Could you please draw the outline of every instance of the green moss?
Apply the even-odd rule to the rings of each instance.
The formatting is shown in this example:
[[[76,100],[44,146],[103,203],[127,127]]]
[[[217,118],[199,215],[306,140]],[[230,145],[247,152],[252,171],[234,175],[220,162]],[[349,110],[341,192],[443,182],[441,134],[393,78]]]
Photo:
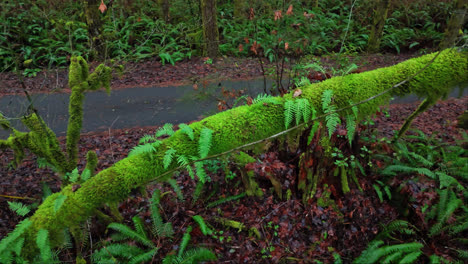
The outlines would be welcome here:
[[[95,152],[93,151],[88,151],[86,157],[87,162],[86,167],[85,169],[90,170],[88,171],[92,174],[90,175],[93,176],[98,162],[98,158]]]
[[[109,95],[110,92],[111,68],[102,64],[98,66],[92,74],[88,73],[89,69],[88,65],[84,59],[80,56],[72,57],[69,72],[69,85],[72,92],[71,93],[69,103],[69,118],[67,130],[67,137],[66,148],[69,164],[75,164],[72,166],[76,166],[78,159],[78,150],[77,145],[79,140],[82,127],[84,93],[87,91],[93,91],[104,87]]]
[[[38,209],[31,219],[33,224],[30,228],[31,235],[41,228],[49,229],[51,240],[58,242],[63,228],[78,226],[104,204],[108,202],[120,201],[127,197],[131,190],[144,185],[151,181],[164,181],[172,175],[160,176],[178,165],[174,162],[165,170],[162,161],[165,151],[171,148],[175,149],[179,155],[194,156],[198,155],[198,140],[191,141],[184,133],[177,131],[173,136],[165,140],[154,155],[135,155],[118,162],[112,167],[102,171],[82,185],[79,189],[74,192],[68,187],[61,192],[69,197],[58,212],[54,214],[53,207],[56,196],[50,196]],[[197,140],[203,127],[213,130],[212,147],[209,154],[220,153],[253,141],[269,137],[283,130],[284,124],[283,105],[258,103],[250,106],[243,106],[211,116],[190,125],[194,131]],[[301,88],[303,92],[300,98],[306,98],[314,105],[317,110],[321,109],[321,97],[324,90],[333,89],[336,103],[340,106],[349,106],[349,101],[358,102],[385,90],[419,70],[435,54],[430,54],[398,65],[369,72],[330,79],[321,83]],[[452,51],[444,51],[441,55],[422,75],[429,75],[434,74],[438,77],[426,76],[419,76],[408,84],[396,89],[393,94],[409,93],[443,95],[446,91],[449,84],[467,80],[466,71],[468,65],[466,53],[459,53]],[[363,117],[374,113],[378,106],[388,103],[390,94],[360,106],[360,115]],[[277,100],[283,102],[294,98],[289,94]]]

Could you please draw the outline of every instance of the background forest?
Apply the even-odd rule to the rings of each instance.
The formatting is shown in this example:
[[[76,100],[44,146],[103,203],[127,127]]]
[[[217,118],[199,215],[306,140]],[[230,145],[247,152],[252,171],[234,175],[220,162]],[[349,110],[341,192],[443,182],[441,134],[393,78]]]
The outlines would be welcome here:
[[[10,105],[0,105],[0,126],[11,135],[0,143],[0,263],[419,263],[464,263],[468,261],[468,174],[467,97],[445,99],[456,84],[462,93],[468,80],[467,19],[467,0],[269,0],[265,1],[167,0],[148,1],[136,0],[9,0],[0,2],[0,97],[24,96],[31,102],[20,117],[8,117],[3,113]],[[218,113],[186,124],[165,124],[82,134],[83,102],[103,87],[108,92],[139,86],[161,89],[162,84],[176,86],[182,83],[192,85],[201,97],[216,101]],[[57,137],[34,106],[33,93],[70,93],[68,125],[65,137]],[[264,91],[256,97],[223,87],[214,96],[205,87],[222,79],[232,80],[261,77]],[[389,104],[390,98],[416,93],[421,102]],[[30,132],[23,132],[11,124],[19,119]]]

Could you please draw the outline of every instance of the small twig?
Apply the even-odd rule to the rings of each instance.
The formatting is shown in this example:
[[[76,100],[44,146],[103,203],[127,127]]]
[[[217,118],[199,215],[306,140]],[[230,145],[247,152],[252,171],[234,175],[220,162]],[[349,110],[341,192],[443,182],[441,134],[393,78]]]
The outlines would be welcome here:
[[[121,116],[117,116],[115,120],[113,121],[111,125],[108,129],[109,146],[110,148],[113,161],[115,163],[114,153],[113,151],[111,139],[112,135],[111,137],[111,129],[114,124],[119,118]]]
[[[8,195],[1,195],[0,193],[0,197],[15,199],[19,199],[30,200],[36,200],[38,199],[27,197],[12,196]]]

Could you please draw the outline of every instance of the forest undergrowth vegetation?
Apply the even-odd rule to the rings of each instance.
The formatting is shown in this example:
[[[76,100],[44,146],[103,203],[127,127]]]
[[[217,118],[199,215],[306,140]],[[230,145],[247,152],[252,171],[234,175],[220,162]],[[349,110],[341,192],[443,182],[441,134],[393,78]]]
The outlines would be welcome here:
[[[34,76],[43,69],[66,66],[71,56],[84,56],[87,61],[95,60],[102,61],[113,59],[124,61],[137,61],[157,57],[162,64],[168,63],[173,64],[181,60],[189,59],[193,56],[202,56],[203,41],[198,1],[190,1],[182,0],[172,1],[168,10],[164,11],[159,4],[150,4],[140,1],[110,1],[104,12],[100,16],[102,27],[99,37],[91,35],[92,28],[87,24],[86,15],[81,2],[69,1],[42,0],[38,1],[20,0],[0,3],[0,20],[4,21],[0,35],[1,71],[24,70],[24,76]],[[293,64],[302,55],[320,55],[334,53],[346,53],[351,54],[365,50],[369,36],[373,1],[358,1],[352,6],[345,1],[320,1],[317,7],[305,5],[300,1],[290,1],[286,4],[280,1],[267,1],[253,4],[251,8],[243,7],[240,14],[235,14],[232,3],[228,2],[218,5],[218,25],[221,38],[219,44],[220,53],[226,56],[259,57],[259,61],[265,59],[277,63],[275,75],[281,74],[283,65]],[[421,0],[401,0],[392,5],[384,30],[381,46],[382,51],[399,52],[432,49],[441,41],[446,23],[445,18],[449,15],[452,5],[449,1],[433,1],[429,4]],[[89,56],[94,48],[100,50],[101,54]],[[95,38],[98,38],[100,47],[94,47]],[[170,16],[169,20],[164,19],[164,12],[168,12]]]
[[[20,164],[27,155],[36,154],[38,166],[51,168],[60,177],[62,191],[54,194],[45,186],[42,210],[59,219],[57,230],[36,228],[49,223],[46,215],[34,215],[39,203],[8,202],[8,207],[23,219],[10,234],[0,241],[0,263],[194,263],[235,259],[240,262],[309,263],[462,263],[468,261],[468,206],[468,170],[467,135],[459,142],[448,144],[416,130],[407,134],[405,125],[394,138],[381,137],[370,127],[373,105],[364,104],[379,96],[362,88],[363,93],[373,96],[356,103],[346,98],[347,89],[333,91],[335,83],[317,93],[300,88],[329,78],[356,72],[357,66],[346,59],[346,55],[363,51],[368,42],[371,1],[350,5],[341,0],[323,1],[315,7],[305,7],[301,1],[266,1],[243,9],[244,16],[238,17],[231,4],[223,4],[219,7],[220,53],[225,56],[254,57],[258,62],[264,77],[273,79],[275,86],[255,98],[222,90],[226,100],[219,100],[218,109],[223,110],[244,104],[241,113],[266,108],[278,122],[270,125],[281,128],[279,133],[252,143],[254,136],[238,134],[216,139],[224,127],[214,118],[193,124],[164,124],[152,134],[143,136],[118,169],[96,171],[98,156],[94,151],[87,152],[85,166],[78,165],[78,145],[83,116],[82,105],[85,92],[105,87],[109,93],[112,68],[101,64],[90,75],[87,60],[108,61],[112,59],[134,61],[156,58],[164,65],[203,55],[203,35],[198,1],[175,0],[167,11],[141,1],[116,1],[102,8],[102,33],[92,38],[82,7],[78,1],[20,1],[1,2],[0,20],[5,21],[0,37],[1,71],[15,71],[32,77],[43,68],[62,67],[70,61],[69,84],[71,92],[67,138],[64,147],[31,105],[22,121],[32,132],[21,132],[11,126],[8,119],[0,113],[0,126],[12,133],[8,140],[0,140],[0,149],[12,149],[14,153],[13,167]],[[434,5],[425,5],[423,0],[400,0],[404,5],[392,5],[381,42],[381,51],[401,52],[416,49],[423,53],[437,46],[441,40],[451,5],[449,1],[434,1]],[[406,66],[412,75],[400,83],[380,83],[381,95],[416,77],[442,53],[423,59],[428,64],[419,70]],[[427,105],[434,104],[446,91],[402,86],[400,93],[407,93],[406,88],[427,96]],[[336,55],[339,61],[337,68],[321,66],[315,56],[324,54]],[[446,61],[463,64],[465,57],[451,58],[445,50]],[[225,149],[226,139],[242,143],[240,147]],[[84,221],[69,220],[82,208],[87,211],[79,215]],[[251,130],[262,128],[252,121],[245,121]],[[211,64],[215,58],[205,57],[205,63]],[[96,175],[102,172],[96,185],[92,185]],[[105,199],[99,195],[109,190]],[[235,100],[229,106],[227,98]],[[83,189],[92,190],[85,195]]]

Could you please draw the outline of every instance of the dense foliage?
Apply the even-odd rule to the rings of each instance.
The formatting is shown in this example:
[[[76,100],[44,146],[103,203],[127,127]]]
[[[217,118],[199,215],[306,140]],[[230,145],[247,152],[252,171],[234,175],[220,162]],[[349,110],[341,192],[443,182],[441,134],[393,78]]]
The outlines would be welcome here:
[[[278,59],[278,47],[287,47],[282,51],[296,56],[310,54],[317,55],[333,52],[353,52],[365,50],[369,34],[372,11],[374,1],[354,1],[352,6],[349,1],[337,0],[319,1],[318,8],[299,0],[294,1],[269,1],[255,2],[250,10],[244,6],[239,17],[234,17],[234,7],[232,1],[224,1],[218,4],[218,25],[220,33],[220,54],[231,56],[246,56],[257,55],[257,49],[262,48],[262,55],[272,60]],[[26,68],[26,75],[34,75],[40,68],[61,67],[68,65],[70,56],[81,55],[88,59],[96,59],[95,56],[88,57],[90,48],[90,36],[82,1],[30,0],[0,2],[0,20],[2,24],[0,35],[0,70],[7,71]],[[103,22],[102,32],[99,36],[102,54],[97,54],[100,60],[114,58],[126,61],[157,57],[164,63],[172,63],[202,54],[201,50],[203,41],[198,1],[177,0],[170,3],[169,21],[164,21],[161,6],[154,1],[108,1],[107,10],[100,16]],[[441,40],[452,6],[452,1],[398,0],[393,3],[385,26],[381,47],[382,51],[397,52],[435,47]]]

